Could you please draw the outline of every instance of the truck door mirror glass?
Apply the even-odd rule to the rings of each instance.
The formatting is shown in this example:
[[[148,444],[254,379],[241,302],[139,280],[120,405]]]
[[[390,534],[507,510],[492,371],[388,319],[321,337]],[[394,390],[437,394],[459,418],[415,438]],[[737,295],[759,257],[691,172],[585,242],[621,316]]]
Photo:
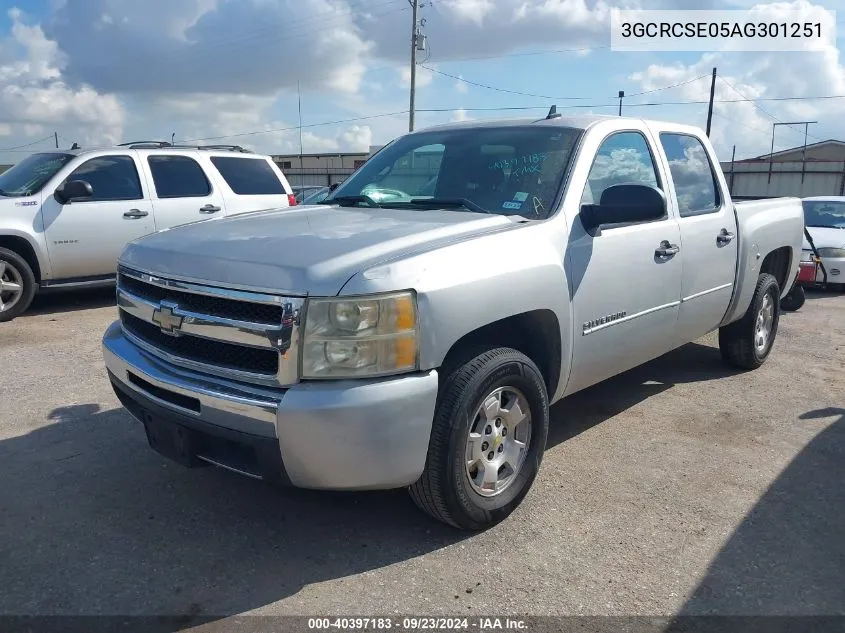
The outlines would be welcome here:
[[[640,184],[619,184],[608,187],[602,194],[599,204],[585,204],[581,206],[580,215],[585,230],[593,237],[599,235],[602,228],[609,228],[644,222],[654,221],[666,218],[667,208],[665,196],[661,190],[652,186]]]
[[[74,200],[83,200],[93,197],[93,188],[89,182],[82,180],[72,180],[59,187],[55,192],[54,196],[60,204],[67,204]]]

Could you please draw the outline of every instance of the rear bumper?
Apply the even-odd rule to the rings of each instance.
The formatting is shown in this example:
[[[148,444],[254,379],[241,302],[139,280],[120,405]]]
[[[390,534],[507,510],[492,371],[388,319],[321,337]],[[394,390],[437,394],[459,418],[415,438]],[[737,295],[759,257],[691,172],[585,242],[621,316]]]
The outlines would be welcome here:
[[[103,338],[103,354],[113,388],[127,410],[144,423],[150,443],[159,452],[188,466],[212,463],[264,480],[306,488],[345,490],[379,489],[404,487],[416,481],[424,468],[437,394],[437,371],[387,379],[301,383],[290,388],[269,389],[249,386],[178,369],[140,350],[124,337],[118,321],[108,328]]]

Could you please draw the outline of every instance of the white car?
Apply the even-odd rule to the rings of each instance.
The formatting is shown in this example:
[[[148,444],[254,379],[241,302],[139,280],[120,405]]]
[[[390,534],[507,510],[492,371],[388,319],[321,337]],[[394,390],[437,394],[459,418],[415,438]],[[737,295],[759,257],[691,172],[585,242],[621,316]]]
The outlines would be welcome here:
[[[175,146],[168,143],[144,142],[106,148],[57,150],[32,154],[0,176],[0,322],[9,321],[25,311],[36,293],[55,288],[78,288],[114,283],[118,256],[128,242],[151,233],[197,221],[268,209],[286,208],[297,203],[286,177],[269,156],[250,153],[237,146]]]
[[[845,196],[820,196],[803,198],[802,202],[804,210],[805,225],[822,262],[827,272],[827,282],[830,284],[845,285]],[[811,247],[805,238],[803,246],[803,260],[809,260],[812,253]],[[816,279],[817,283],[823,281],[823,273],[819,268]]]

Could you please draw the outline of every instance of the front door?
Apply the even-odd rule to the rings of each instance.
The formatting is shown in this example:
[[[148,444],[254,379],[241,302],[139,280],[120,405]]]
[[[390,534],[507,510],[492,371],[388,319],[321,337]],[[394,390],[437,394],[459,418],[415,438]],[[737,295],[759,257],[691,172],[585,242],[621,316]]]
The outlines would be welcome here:
[[[701,141],[693,135],[661,132],[659,138],[667,159],[678,209],[681,243],[684,255],[681,291],[681,302],[676,332],[676,343],[680,345],[697,339],[716,328],[724,316],[733,294],[737,259],[737,222],[733,207],[721,195],[712,160]]]
[[[189,155],[168,153],[164,154],[151,154],[146,158],[153,183],[153,205],[155,210],[156,224],[158,230],[225,215],[223,195],[213,187],[199,163]]]
[[[670,204],[664,219],[611,228],[603,228],[600,235],[591,238],[577,219],[573,224],[568,251],[568,273],[574,313],[574,331],[572,376],[565,393],[572,393],[654,358],[670,350],[678,312],[683,252],[671,253],[679,245],[680,233]],[[580,204],[599,203],[603,190],[612,185],[624,183],[655,186],[666,193],[665,178],[661,177],[652,149],[643,130],[615,132],[600,143],[588,177]]]
[[[84,162],[63,181],[83,180],[92,185],[93,197],[80,200],[75,200],[63,205],[56,200],[51,191],[45,195],[42,210],[45,231],[54,280],[81,279],[115,274],[119,255],[128,242],[154,231],[155,226],[151,203],[144,192],[133,152],[124,154],[95,157]]]

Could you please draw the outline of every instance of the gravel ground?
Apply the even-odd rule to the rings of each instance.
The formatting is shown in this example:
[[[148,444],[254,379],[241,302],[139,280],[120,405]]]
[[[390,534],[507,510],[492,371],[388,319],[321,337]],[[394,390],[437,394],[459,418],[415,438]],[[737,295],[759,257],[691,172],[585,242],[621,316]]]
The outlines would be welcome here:
[[[554,408],[549,443],[540,475],[523,505],[505,522],[483,534],[465,535],[425,519],[402,491],[344,494],[275,489],[213,468],[190,470],[171,464],[148,448],[142,428],[119,407],[105,376],[99,345],[101,333],[116,315],[112,291],[40,298],[31,313],[0,328],[0,614],[183,614],[218,617],[246,614],[503,614],[638,615],[683,614],[845,614],[845,294],[811,294],[800,312],[783,314],[774,353],[760,371],[737,373],[721,365],[714,334],[571,398]]]

